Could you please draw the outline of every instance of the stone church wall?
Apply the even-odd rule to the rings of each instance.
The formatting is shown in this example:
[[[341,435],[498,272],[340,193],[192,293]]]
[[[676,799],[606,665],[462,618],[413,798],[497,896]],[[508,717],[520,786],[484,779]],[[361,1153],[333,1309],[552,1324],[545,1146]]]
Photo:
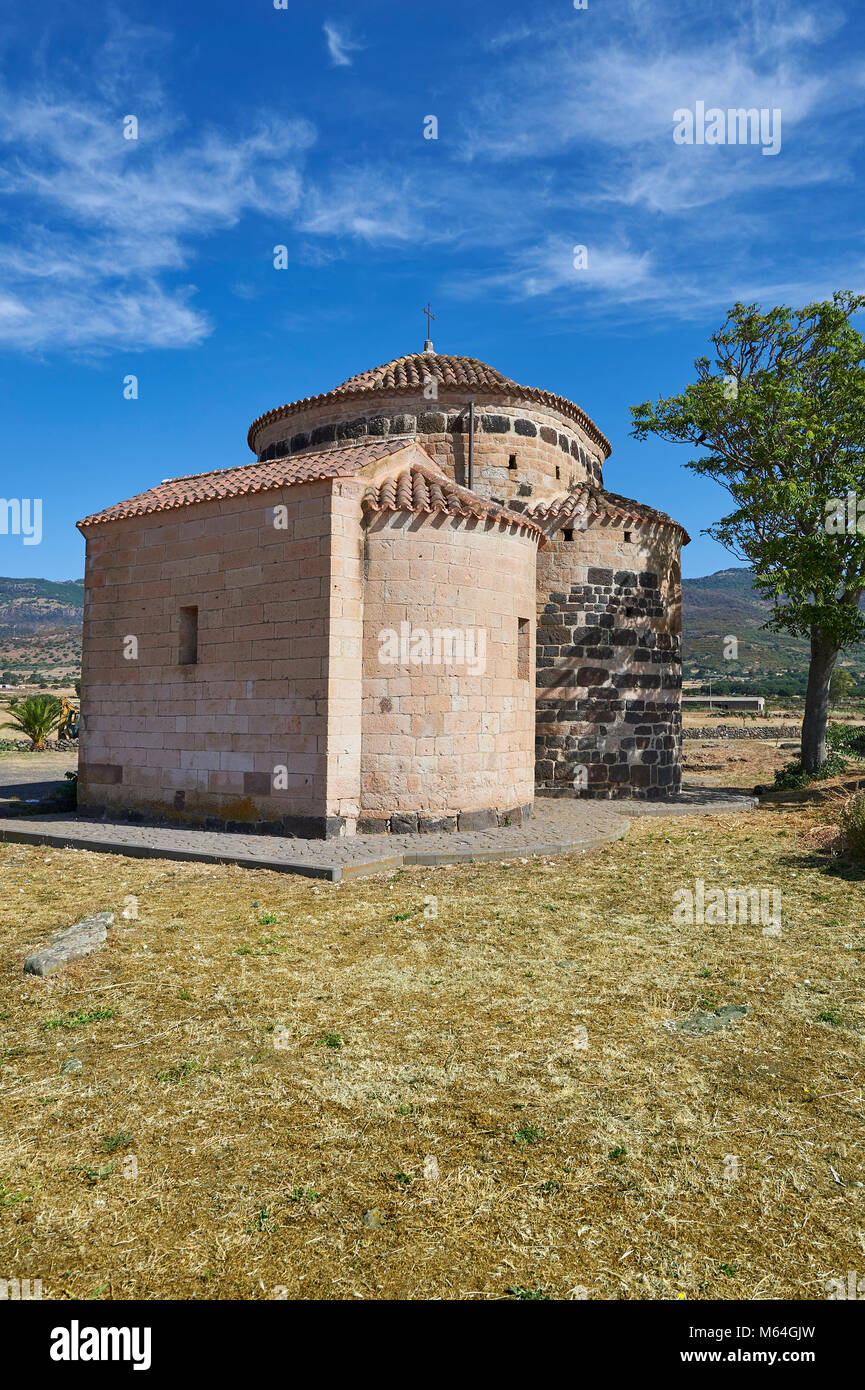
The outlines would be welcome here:
[[[515,398],[492,397],[479,392],[475,394],[474,491],[507,503],[515,498],[536,499],[563,491],[585,480],[601,482],[602,450],[573,419],[551,408]],[[335,401],[295,413],[260,428],[255,441],[259,458],[281,457],[356,441],[399,435],[415,435],[455,481],[466,486],[469,430],[467,393],[441,390],[435,402],[403,394],[376,393],[372,402]]]
[[[678,567],[681,534],[672,528],[632,522],[626,526],[594,525],[567,543],[559,532],[538,556],[537,791],[548,794],[660,796],[679,789],[681,776],[681,648]],[[602,448],[579,424],[563,412],[527,399],[498,397],[475,392],[474,491],[522,510],[587,482],[602,487]],[[376,392],[372,402],[331,401],[262,426],[255,441],[260,454],[269,457],[382,434],[413,434],[457,482],[466,482],[468,445],[467,394],[440,387],[437,401],[427,402],[404,393]],[[585,632],[610,633],[607,641]]]
[[[327,481],[185,507],[181,510],[96,525],[87,536],[79,803],[83,815],[122,814],[225,828],[319,835],[337,833],[356,816],[360,750],[360,564],[356,536],[360,512],[357,488]],[[182,609],[197,609],[197,661],[182,662]],[[279,530],[274,524],[274,505],[285,507]],[[124,655],[130,637],[136,643],[134,658]]]
[[[538,556],[537,745],[536,783],[538,794],[565,795],[660,797],[679,790],[681,781],[681,637],[680,532],[652,524],[594,522],[565,541],[566,522]]]
[[[515,527],[439,514],[374,513],[368,524],[364,544],[364,676],[360,830],[475,829],[527,816],[533,799],[535,695],[534,669],[537,537]],[[406,649],[393,661],[385,643],[406,629],[408,633],[434,635],[450,631],[470,637],[463,654],[475,659],[450,664],[405,660]],[[483,632],[484,659],[477,660]],[[423,655],[420,637],[416,652]]]

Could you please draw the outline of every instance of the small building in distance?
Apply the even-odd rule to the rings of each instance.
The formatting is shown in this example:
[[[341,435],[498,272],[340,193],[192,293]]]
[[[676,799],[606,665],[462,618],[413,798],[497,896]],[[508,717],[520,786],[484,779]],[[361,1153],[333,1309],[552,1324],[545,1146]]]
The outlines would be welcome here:
[[[726,696],[722,695],[702,696],[682,696],[682,707],[733,710],[763,712],[765,707],[765,697],[753,696]]]

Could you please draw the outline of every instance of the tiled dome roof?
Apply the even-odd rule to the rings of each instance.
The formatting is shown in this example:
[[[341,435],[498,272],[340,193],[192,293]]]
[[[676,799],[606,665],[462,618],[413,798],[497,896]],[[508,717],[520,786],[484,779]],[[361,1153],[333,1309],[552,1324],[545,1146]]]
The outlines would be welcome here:
[[[431,376],[444,386],[484,390],[508,388],[512,391],[521,391],[521,387],[498,371],[475,358],[428,353],[416,353],[395,359],[387,364],[353,376],[336,388],[333,394],[359,390],[381,390],[422,389]]]
[[[256,452],[255,439],[260,429],[273,421],[316,407],[343,400],[363,400],[376,393],[420,394],[431,377],[444,389],[514,397],[548,406],[577,422],[601,449],[605,457],[611,452],[611,444],[587,414],[571,401],[539,388],[523,386],[476,358],[425,352],[406,355],[371,370],[357,374],[329,391],[275,408],[258,417],[251,425],[248,434],[249,447]],[[436,409],[433,401],[427,408]]]

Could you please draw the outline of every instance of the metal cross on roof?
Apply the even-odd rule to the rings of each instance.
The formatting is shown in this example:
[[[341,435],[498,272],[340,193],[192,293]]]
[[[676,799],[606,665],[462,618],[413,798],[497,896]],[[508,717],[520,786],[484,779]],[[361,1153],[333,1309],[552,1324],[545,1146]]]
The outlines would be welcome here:
[[[427,332],[427,339],[431,339],[431,321],[435,319],[435,315],[432,313],[430,300],[427,305],[423,312],[424,312],[428,319]]]

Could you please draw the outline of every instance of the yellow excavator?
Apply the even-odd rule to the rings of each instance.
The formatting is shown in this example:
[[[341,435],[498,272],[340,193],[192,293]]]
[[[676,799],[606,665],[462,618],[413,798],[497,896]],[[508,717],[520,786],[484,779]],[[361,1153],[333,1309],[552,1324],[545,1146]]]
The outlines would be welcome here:
[[[61,697],[62,711],[57,730],[57,740],[77,739],[80,725],[80,711],[65,697]]]

